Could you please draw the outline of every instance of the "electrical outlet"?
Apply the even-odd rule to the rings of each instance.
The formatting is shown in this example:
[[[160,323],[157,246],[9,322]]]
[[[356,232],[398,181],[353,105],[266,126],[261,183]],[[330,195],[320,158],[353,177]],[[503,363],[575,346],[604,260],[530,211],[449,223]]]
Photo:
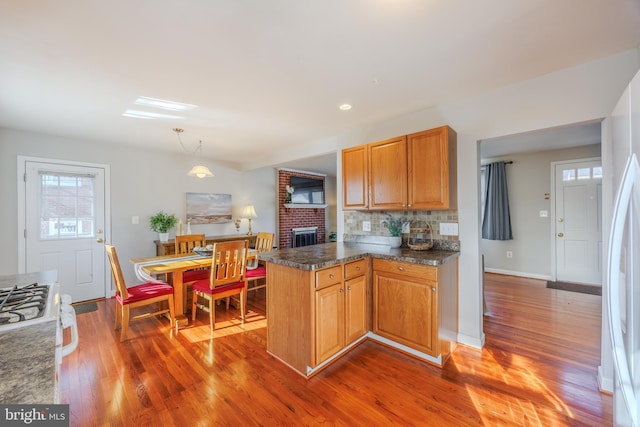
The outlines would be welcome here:
[[[513,252],[511,251],[507,251],[506,253],[506,257],[509,258],[513,258]]]
[[[438,233],[443,236],[457,236],[458,234],[458,224],[456,223],[440,223],[439,228],[440,232]]]
[[[139,224],[139,216],[132,216],[131,221],[132,224],[134,225]]]
[[[539,217],[548,217],[548,211],[546,210],[543,210],[539,211]]]
[[[371,222],[369,221],[363,221],[362,223],[362,227],[363,231],[371,231]]]

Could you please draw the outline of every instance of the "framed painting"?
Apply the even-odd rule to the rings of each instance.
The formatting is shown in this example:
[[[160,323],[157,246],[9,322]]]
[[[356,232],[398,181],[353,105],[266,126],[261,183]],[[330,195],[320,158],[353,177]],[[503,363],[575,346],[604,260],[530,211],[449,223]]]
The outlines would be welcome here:
[[[192,224],[205,224],[228,223],[232,221],[232,213],[231,194],[199,193],[186,193],[186,220]]]

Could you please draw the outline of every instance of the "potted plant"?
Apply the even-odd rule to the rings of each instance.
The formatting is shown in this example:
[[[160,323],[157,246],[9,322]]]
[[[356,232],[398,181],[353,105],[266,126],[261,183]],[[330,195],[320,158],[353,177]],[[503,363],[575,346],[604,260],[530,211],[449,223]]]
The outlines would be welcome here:
[[[387,219],[382,221],[383,226],[387,228],[392,237],[390,244],[392,248],[397,248],[401,246],[402,242],[402,231],[403,227],[408,221],[407,219],[402,217],[398,218],[395,218],[389,214],[387,214]]]
[[[169,230],[173,228],[177,222],[177,217],[173,214],[169,215],[161,211],[150,218],[150,228],[154,231],[159,233],[159,238],[161,242],[168,242],[168,234]]]
[[[295,187],[288,185],[286,185],[285,202],[286,204],[291,203],[292,199],[292,194],[294,193],[295,189]]]

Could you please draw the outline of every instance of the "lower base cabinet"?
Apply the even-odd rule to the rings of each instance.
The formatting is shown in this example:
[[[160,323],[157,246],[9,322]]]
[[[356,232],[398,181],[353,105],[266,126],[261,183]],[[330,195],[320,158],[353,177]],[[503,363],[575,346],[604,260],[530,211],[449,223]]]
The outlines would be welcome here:
[[[434,357],[442,356],[443,364],[455,345],[457,329],[457,262],[452,262],[436,267],[418,265],[386,260],[374,259],[372,268],[373,296],[373,333]]]
[[[317,270],[301,270],[278,264],[270,263],[267,268],[267,281],[278,285],[270,287],[267,293],[267,351],[303,375],[308,376],[309,372],[366,334],[370,329],[370,292],[368,288],[368,258]]]
[[[328,359],[367,333],[368,329],[367,317],[368,317],[366,290],[366,260],[360,260],[344,265],[344,277],[341,270],[339,278],[349,277],[349,272],[355,264],[362,266],[360,276],[342,282],[325,287],[315,291],[315,341],[316,345],[315,362],[316,366]],[[317,275],[316,283],[317,287],[322,287],[323,275]]]
[[[306,377],[318,372],[319,366],[367,335],[371,331],[378,336],[426,354],[443,364],[455,345],[457,332],[457,260],[433,267],[386,260],[366,258],[317,270],[304,270],[269,262],[267,269],[267,281],[274,284],[267,293],[267,351],[275,357]]]

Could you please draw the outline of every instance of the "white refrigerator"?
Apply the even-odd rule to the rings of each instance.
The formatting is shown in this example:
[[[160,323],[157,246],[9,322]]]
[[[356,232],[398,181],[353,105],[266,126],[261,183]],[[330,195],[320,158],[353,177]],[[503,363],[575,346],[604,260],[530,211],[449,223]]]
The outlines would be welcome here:
[[[640,427],[640,166],[637,159],[640,154],[640,73],[635,76],[625,91],[612,114],[612,125],[613,129],[611,143],[613,185],[617,192],[611,223],[607,264],[607,311],[614,369],[614,425]]]

